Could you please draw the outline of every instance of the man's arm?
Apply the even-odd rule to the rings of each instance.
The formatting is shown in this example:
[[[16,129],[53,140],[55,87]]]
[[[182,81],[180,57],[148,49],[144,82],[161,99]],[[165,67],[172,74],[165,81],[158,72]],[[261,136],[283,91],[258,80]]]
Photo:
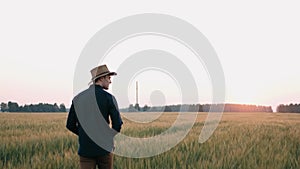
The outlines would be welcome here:
[[[78,121],[74,107],[73,103],[72,103],[68,116],[67,121],[66,128],[75,134],[78,135]]]
[[[109,112],[110,110],[110,116],[112,123],[112,128],[118,132],[120,132],[122,124],[123,124],[120,114],[117,102],[114,96],[112,96],[112,101],[111,99],[110,103],[111,101],[110,106]]]

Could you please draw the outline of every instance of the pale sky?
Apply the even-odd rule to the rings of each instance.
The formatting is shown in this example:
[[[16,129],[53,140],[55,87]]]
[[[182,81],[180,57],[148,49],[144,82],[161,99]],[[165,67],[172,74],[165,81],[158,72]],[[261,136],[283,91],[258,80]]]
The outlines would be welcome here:
[[[126,16],[144,13],[161,13],[181,18],[196,27],[209,41],[215,50],[223,67],[226,83],[226,103],[233,103],[267,105],[273,106],[273,111],[278,104],[299,103],[300,99],[300,52],[299,48],[300,40],[300,1],[262,1],[205,1],[154,1],[111,1],[107,2],[89,1],[0,1],[0,55],[1,59],[0,64],[1,79],[0,88],[0,102],[15,101],[22,105],[32,103],[64,103],[69,106],[73,97],[73,80],[76,63],[87,41],[105,26]],[[198,87],[199,103],[207,103],[211,102],[211,88],[208,76],[200,63],[194,60],[192,54],[181,45],[168,38],[145,36],[131,39],[122,43],[109,53],[104,61],[111,70],[117,70],[122,61],[131,54],[138,51],[151,48],[164,50],[174,54],[191,69],[191,72],[199,78],[195,78]],[[173,78],[159,71],[151,70],[139,74],[132,78],[132,83],[128,85],[128,98],[134,105],[135,101],[134,87],[135,81],[139,80],[140,90],[140,105],[155,104],[156,97],[161,99],[159,91],[164,94],[165,104],[172,104],[180,103],[180,90]],[[123,100],[118,100],[120,108],[127,106]]]

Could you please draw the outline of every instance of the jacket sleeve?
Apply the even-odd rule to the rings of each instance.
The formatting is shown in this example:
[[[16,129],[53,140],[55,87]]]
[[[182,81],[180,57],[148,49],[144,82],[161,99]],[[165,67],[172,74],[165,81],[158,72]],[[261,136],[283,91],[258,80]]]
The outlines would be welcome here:
[[[112,96],[110,100],[110,104],[109,111],[112,124],[112,128],[118,132],[120,132],[122,124],[123,124],[120,114],[117,102],[114,96]]]
[[[78,135],[78,121],[74,107],[73,103],[72,103],[68,116],[66,126],[66,128],[75,134]]]

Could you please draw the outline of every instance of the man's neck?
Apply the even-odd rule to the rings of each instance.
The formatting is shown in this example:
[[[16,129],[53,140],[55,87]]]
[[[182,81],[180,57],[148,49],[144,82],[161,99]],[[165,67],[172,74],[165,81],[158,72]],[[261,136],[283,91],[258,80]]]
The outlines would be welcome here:
[[[99,86],[103,88],[103,87],[102,83],[95,83],[95,85]]]

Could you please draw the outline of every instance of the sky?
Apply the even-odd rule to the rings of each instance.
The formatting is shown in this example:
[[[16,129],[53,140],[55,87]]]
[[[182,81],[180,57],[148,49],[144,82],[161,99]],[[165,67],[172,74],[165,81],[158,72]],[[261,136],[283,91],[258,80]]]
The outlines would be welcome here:
[[[300,70],[299,66],[300,56],[299,46],[300,42],[300,1],[277,1],[262,0],[244,1],[178,1],[159,1],[155,0],[146,2],[136,1],[119,2],[115,1],[104,2],[94,1],[28,1],[0,1],[0,70],[1,74],[0,93],[0,102],[15,101],[22,105],[32,103],[63,103],[68,107],[77,91],[74,92],[73,87],[74,74],[78,60],[84,47],[91,38],[100,30],[111,23],[128,16],[145,13],[156,13],[174,16],[191,24],[199,30],[208,40],[216,52],[223,68],[226,85],[226,95],[225,102],[230,103],[269,105],[275,108],[279,104],[300,103]],[[120,65],[133,53],[148,49],[158,49],[170,52],[183,62],[191,71],[198,88],[199,103],[211,103],[212,89],[209,76],[202,63],[196,60],[192,53],[181,44],[171,39],[158,36],[146,35],[129,39],[121,43],[108,53],[104,60],[96,65],[106,63],[111,71],[117,71]],[[135,82],[139,80],[139,105],[180,104],[182,93],[177,81],[167,72],[156,69],[151,69],[140,72],[133,76],[128,86],[127,96],[130,103],[135,103]],[[128,102],[117,98],[120,107],[126,107]],[[87,85],[90,74],[86,71]],[[113,93],[113,84],[109,92]],[[118,72],[121,77],[123,72]]]

